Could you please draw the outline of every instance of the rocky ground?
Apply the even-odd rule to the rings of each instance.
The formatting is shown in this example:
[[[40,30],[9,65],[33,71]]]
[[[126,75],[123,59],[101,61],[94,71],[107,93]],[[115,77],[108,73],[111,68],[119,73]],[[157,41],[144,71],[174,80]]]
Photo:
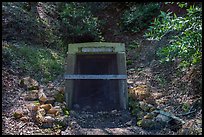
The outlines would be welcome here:
[[[10,65],[4,63],[2,69],[2,134],[7,135],[76,135],[96,135],[100,134],[111,135],[176,135],[194,134],[193,135],[202,134],[202,110],[201,105],[202,97],[198,94],[189,94],[193,93],[194,89],[188,87],[189,79],[187,75],[176,77],[174,65],[169,66],[160,64],[157,59],[156,61],[154,49],[151,45],[157,44],[149,42],[141,39],[133,45],[126,43],[127,65],[127,73],[128,77],[127,81],[129,98],[129,107],[127,111],[115,110],[107,111],[91,112],[87,109],[75,110],[66,109],[66,104],[64,101],[64,81],[62,75],[59,75],[55,81],[50,82],[46,85],[41,84],[30,76],[24,76],[22,71],[15,67],[15,69]]]
[[[199,99],[194,100],[193,96],[185,96],[177,95],[173,98],[171,98],[173,92],[167,93],[163,92],[161,89],[152,86],[145,78],[150,75],[151,69],[143,67],[143,69],[138,71],[133,68],[128,68],[128,81],[127,79],[129,95],[132,95],[132,99],[140,99],[138,100],[129,100],[131,104],[129,110],[124,111],[118,110],[91,112],[85,109],[81,110],[65,110],[65,103],[61,99],[61,95],[64,91],[64,82],[61,75],[53,82],[51,82],[46,85],[41,85],[36,81],[29,77],[20,78],[18,72],[11,69],[3,68],[3,78],[2,107],[2,134],[7,135],[38,135],[42,134],[47,135],[123,135],[164,135],[169,134],[173,135],[180,134],[202,134],[202,110],[198,108],[192,108],[187,112],[184,113],[181,109],[182,106],[172,102],[175,101],[181,100],[190,102],[192,106],[199,106]]]

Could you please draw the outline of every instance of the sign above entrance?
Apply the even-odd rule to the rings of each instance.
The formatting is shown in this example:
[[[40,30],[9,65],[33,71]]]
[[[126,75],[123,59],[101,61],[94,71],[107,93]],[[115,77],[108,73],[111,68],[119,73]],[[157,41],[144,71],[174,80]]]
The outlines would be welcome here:
[[[114,48],[110,47],[84,47],[80,50],[85,53],[90,52],[95,52],[93,53],[100,52],[114,52]]]

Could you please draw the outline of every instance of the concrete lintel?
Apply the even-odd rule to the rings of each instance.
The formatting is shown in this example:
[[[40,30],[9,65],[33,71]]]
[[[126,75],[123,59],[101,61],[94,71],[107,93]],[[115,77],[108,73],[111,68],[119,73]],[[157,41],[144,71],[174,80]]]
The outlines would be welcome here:
[[[125,47],[123,43],[117,43],[101,42],[90,42],[86,43],[81,43],[69,44],[68,49],[68,54],[84,53],[80,50],[83,50],[81,49],[85,47],[88,48],[103,48],[105,49],[107,47],[108,48],[107,53],[109,53],[113,52],[113,53],[124,52],[125,52]],[[110,48],[114,49],[112,50],[111,51],[111,52],[110,51]],[[104,53],[106,53],[106,49],[105,51],[104,49]],[[102,50],[101,54],[103,52]],[[100,51],[99,49],[98,51]]]

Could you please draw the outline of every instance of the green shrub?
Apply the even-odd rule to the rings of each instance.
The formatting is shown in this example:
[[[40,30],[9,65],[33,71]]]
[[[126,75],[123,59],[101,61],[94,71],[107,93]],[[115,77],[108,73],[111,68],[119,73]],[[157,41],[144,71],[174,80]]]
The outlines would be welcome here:
[[[157,19],[156,17],[154,21],[152,24],[149,28],[145,35],[147,38],[152,39],[159,40],[165,36],[167,36],[171,32],[179,32],[175,35],[170,37],[170,40],[169,45],[163,47],[158,50],[157,54],[160,58],[162,63],[163,62],[169,62],[177,60],[181,60],[179,66],[185,68],[193,65],[197,65],[201,63],[202,49],[202,10],[201,6],[197,5],[197,6],[194,5],[187,8],[187,13],[185,16],[181,17],[177,17],[176,14],[173,14],[169,12],[168,13],[161,11],[161,13]],[[178,3],[180,7],[182,7],[187,4],[182,5],[184,4],[182,3]]]
[[[133,6],[129,8],[131,9],[125,11],[122,16],[121,18],[122,20],[122,27],[124,31],[129,31],[134,32],[132,33],[138,32],[143,29],[148,27],[149,24],[152,19],[159,14],[159,4],[157,3],[145,3],[139,4],[141,3],[134,5]]]
[[[131,60],[127,60],[127,65],[132,65],[132,61]]]
[[[190,108],[190,104],[188,103],[183,103],[182,105],[182,109],[184,112],[188,112]]]
[[[97,17],[93,16],[93,15],[89,9],[88,4],[73,2],[69,2],[71,3],[66,3],[60,14],[62,21],[62,37],[64,40],[65,41],[74,42],[89,41],[100,40],[99,35],[100,37],[99,22],[99,21]]]

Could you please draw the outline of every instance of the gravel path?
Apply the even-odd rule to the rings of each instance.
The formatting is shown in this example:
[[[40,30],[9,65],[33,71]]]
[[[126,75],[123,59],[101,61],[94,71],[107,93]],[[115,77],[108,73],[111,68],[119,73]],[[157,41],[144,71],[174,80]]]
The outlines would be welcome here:
[[[62,135],[143,135],[160,134],[159,131],[148,131],[136,126],[136,119],[130,115],[131,114],[127,111],[123,111],[113,110],[108,112],[104,111],[95,112],[75,111],[71,111],[70,114],[70,118],[69,125],[66,130],[61,132]]]

